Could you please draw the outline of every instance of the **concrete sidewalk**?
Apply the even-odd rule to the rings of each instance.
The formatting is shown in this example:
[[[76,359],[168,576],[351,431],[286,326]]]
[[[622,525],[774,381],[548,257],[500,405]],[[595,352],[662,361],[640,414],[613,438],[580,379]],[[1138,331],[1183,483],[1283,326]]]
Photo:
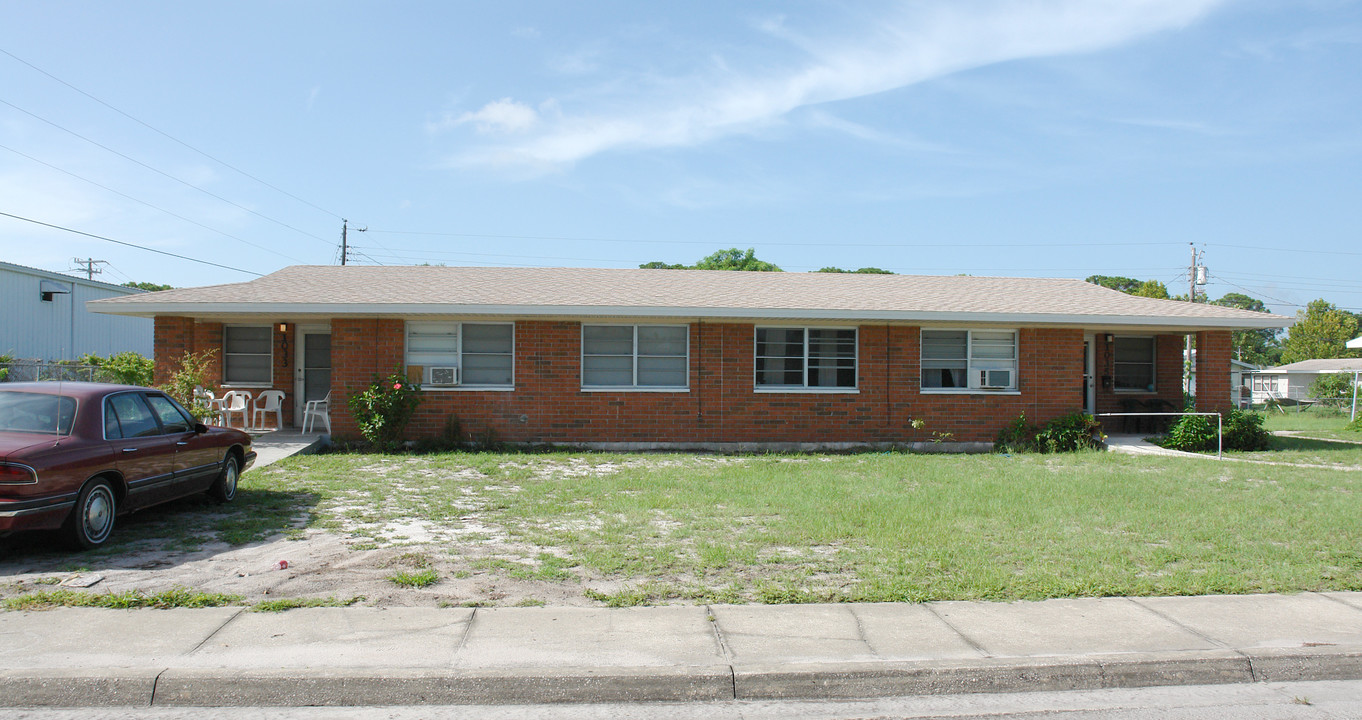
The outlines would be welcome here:
[[[1362,592],[1293,595],[1068,599],[1041,602],[668,607],[620,609],[568,608],[321,608],[262,614],[237,608],[129,611],[84,609],[0,613],[0,705],[124,705],[251,706],[517,703],[832,698],[1362,678]]]

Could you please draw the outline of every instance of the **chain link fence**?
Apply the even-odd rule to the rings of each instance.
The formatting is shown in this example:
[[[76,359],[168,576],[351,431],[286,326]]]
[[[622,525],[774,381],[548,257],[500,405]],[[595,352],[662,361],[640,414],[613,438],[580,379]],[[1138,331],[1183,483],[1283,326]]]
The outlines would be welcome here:
[[[106,369],[99,366],[62,362],[55,362],[36,360],[17,360],[0,363],[0,382],[61,381],[118,382],[118,378]]]

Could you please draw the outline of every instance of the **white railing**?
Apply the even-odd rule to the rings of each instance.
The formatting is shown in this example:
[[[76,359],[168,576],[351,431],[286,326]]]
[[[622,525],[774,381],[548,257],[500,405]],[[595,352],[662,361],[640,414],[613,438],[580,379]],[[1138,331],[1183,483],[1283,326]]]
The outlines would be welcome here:
[[[1220,413],[1212,412],[1117,412],[1113,413],[1099,413],[1093,417],[1125,417],[1148,416],[1173,416],[1177,417],[1189,415],[1206,416],[1215,416],[1217,420],[1217,459],[1223,459],[1223,419]]]

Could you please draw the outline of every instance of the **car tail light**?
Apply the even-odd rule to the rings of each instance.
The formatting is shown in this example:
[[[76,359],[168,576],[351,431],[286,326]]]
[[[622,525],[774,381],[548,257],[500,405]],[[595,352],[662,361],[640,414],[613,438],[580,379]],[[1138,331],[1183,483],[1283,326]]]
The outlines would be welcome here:
[[[8,485],[33,484],[37,482],[36,474],[31,467],[15,464],[0,463],[0,485]]]

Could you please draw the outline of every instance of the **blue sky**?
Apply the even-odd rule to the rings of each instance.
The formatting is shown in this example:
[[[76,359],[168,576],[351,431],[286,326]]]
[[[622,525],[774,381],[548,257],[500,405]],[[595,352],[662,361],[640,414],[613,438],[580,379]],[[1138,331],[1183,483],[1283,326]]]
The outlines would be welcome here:
[[[0,212],[227,267],[203,264],[0,216],[0,260],[65,272],[75,256],[108,261],[100,280],[200,285],[243,281],[288,265],[334,263],[345,217],[358,263],[632,267],[647,261],[691,262],[719,248],[744,247],[790,271],[873,265],[903,273],[1083,277],[1100,274],[1155,278],[1185,293],[1191,243],[1205,252],[1211,298],[1244,291],[1287,315],[1316,297],[1362,311],[1362,3],[1337,0],[960,0],[945,2],[754,2],[110,3],[49,1],[5,4],[0,24]]]

